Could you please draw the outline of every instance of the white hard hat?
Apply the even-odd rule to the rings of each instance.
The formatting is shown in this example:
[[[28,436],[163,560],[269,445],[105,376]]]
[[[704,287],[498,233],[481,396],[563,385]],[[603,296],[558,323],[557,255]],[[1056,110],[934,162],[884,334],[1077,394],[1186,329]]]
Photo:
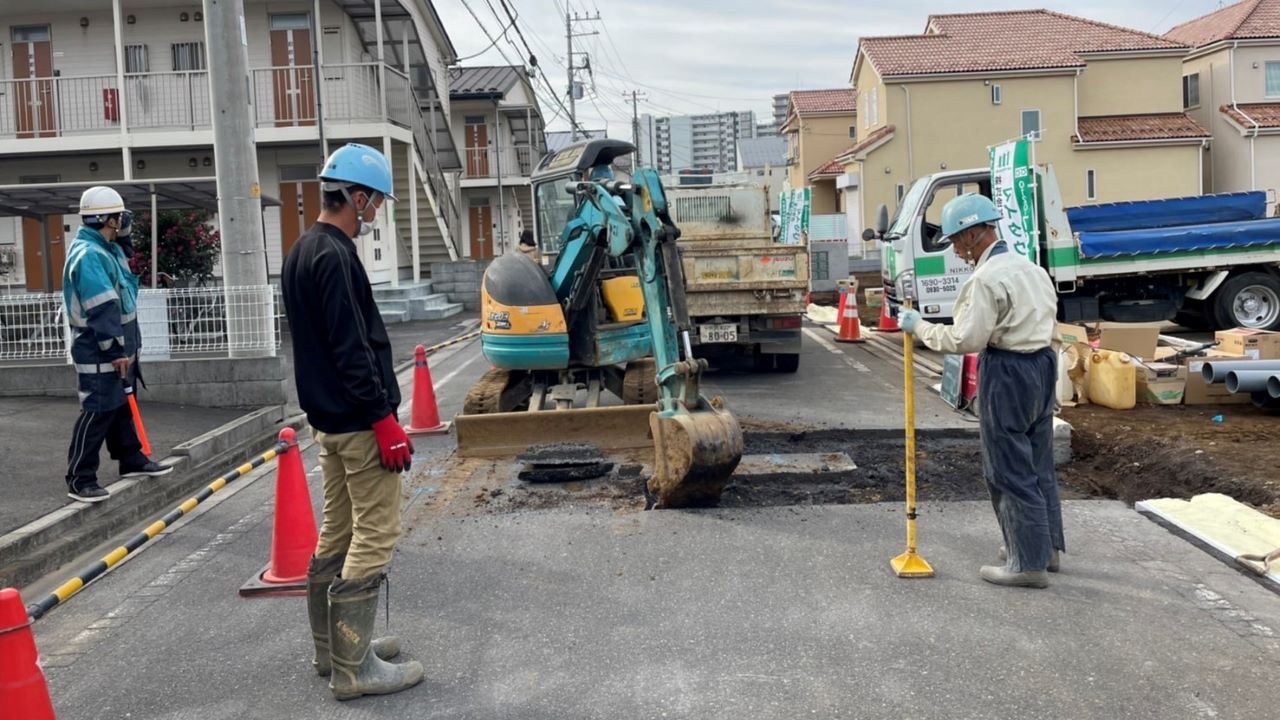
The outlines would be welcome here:
[[[90,188],[83,193],[80,201],[79,212],[80,216],[99,216],[125,212],[125,208],[123,200],[119,193],[110,187],[102,186],[95,186]]]

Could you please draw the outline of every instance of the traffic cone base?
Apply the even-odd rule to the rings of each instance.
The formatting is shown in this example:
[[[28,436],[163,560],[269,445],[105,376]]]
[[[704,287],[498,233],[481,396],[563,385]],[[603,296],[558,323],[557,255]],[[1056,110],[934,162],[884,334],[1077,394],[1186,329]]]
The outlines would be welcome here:
[[[413,395],[410,424],[404,428],[406,433],[411,435],[438,434],[448,433],[450,423],[441,421],[424,346],[418,345],[415,349],[415,365]]]
[[[287,444],[286,450],[278,456],[275,507],[271,555],[269,563],[240,589],[241,596],[264,595],[289,595],[305,593],[307,570],[318,540],[316,525],[302,461],[296,442],[296,432],[291,428],[284,428],[279,435],[279,440]]]
[[[0,707],[5,708],[5,717],[21,718],[25,720],[53,720],[55,717],[45,677],[38,661],[38,654],[26,610],[19,592],[11,587],[0,590]]]
[[[842,292],[841,297],[842,308],[839,319],[839,331],[835,342],[848,343],[861,343],[867,341],[862,336],[857,302],[856,293]]]

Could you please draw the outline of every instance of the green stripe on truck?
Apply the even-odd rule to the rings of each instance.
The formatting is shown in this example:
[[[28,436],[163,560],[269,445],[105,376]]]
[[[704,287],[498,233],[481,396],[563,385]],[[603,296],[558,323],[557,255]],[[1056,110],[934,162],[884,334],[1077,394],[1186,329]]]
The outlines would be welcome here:
[[[939,256],[934,256],[930,257],[919,257],[915,259],[914,268],[917,277],[938,276],[946,274],[946,264],[945,257]]]

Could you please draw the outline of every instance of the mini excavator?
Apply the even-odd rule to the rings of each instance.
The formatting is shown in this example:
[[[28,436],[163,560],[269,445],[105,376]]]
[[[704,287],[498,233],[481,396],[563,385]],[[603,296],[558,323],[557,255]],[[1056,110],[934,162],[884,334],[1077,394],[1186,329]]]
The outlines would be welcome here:
[[[636,151],[631,143],[601,138],[572,144],[544,158],[532,176],[536,223],[542,246],[555,252],[554,262],[545,267],[523,252],[497,257],[484,272],[481,290],[481,335],[483,352],[493,367],[467,393],[462,414],[455,419],[460,457],[514,456],[542,445],[587,442],[604,450],[654,448],[654,467],[647,485],[659,508],[713,505],[743,454],[743,436],[738,422],[719,399],[707,399],[699,387],[706,360],[693,357],[682,273],[676,242],[680,232],[671,220],[663,187],[655,170],[641,167],[629,175],[613,169],[615,161]]]

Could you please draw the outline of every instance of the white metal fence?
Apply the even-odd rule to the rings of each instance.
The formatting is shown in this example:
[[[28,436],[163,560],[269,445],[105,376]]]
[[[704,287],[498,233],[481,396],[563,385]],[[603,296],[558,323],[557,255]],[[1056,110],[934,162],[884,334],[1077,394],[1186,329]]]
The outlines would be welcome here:
[[[274,286],[246,286],[141,290],[139,294],[138,319],[143,345],[143,359],[158,360],[186,356],[224,356],[233,351],[259,351],[272,354],[280,348],[282,305],[279,289]],[[62,295],[57,293],[0,296],[0,361],[68,360],[71,337],[64,315]],[[234,323],[228,321],[228,310],[233,310]]]

